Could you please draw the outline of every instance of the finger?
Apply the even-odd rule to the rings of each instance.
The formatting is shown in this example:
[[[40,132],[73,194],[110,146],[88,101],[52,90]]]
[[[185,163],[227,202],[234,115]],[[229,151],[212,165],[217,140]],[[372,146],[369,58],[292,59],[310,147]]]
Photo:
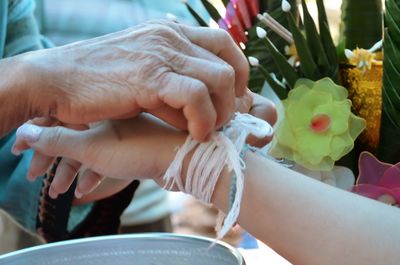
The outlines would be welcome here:
[[[104,177],[100,175],[89,169],[85,169],[83,173],[81,174],[79,178],[78,185],[75,191],[75,197],[79,199],[84,195],[89,193],[99,186]]]
[[[25,124],[17,129],[16,135],[18,139],[24,141],[32,148],[45,155],[55,157],[68,157],[72,159],[80,161],[84,160],[86,132],[85,131],[81,132],[63,127],[41,127],[30,124]]]
[[[106,178],[105,179],[101,181],[100,185],[96,187],[93,191],[85,195],[80,198],[76,198],[73,203],[76,205],[85,204],[101,200],[105,198],[107,198],[119,192],[129,185],[132,181],[131,179],[125,180]]]
[[[148,110],[147,112],[151,114],[169,124],[172,126],[181,130],[187,130],[187,121],[181,110],[175,109],[167,105],[165,105],[161,107],[156,109]]]
[[[192,137],[197,140],[202,141],[208,137],[215,128],[216,120],[217,115],[207,88],[204,83],[196,79],[187,76],[183,76],[172,72],[167,74],[164,78],[163,86],[159,93],[159,95],[162,101],[171,107],[177,109],[183,109],[183,113],[188,123],[188,129]]]
[[[41,176],[45,174],[49,169],[51,167],[55,160],[55,158],[50,156],[45,155],[35,151],[31,161],[27,176],[28,180],[33,181],[39,176]]]
[[[277,113],[275,105],[272,101],[258,94],[251,92],[253,99],[253,103],[249,113],[252,115],[264,120],[271,124],[271,126],[275,124],[277,120]]]
[[[274,104],[268,99],[255,93],[251,92],[252,98],[253,103],[250,109],[249,113],[254,116],[264,120],[268,122],[271,126],[274,125],[277,119],[277,112]],[[248,144],[258,147],[263,147],[271,141],[273,136],[270,136],[262,138],[258,138],[252,135],[250,135],[247,139]]]
[[[257,147],[261,148],[268,144],[272,139],[272,136],[262,137],[264,138],[259,138],[253,135],[249,135],[246,140],[246,143],[250,145],[251,146]]]
[[[35,118],[26,122],[26,123],[31,124],[35,124],[35,125],[48,127],[57,124],[58,121],[56,119],[52,118],[49,118],[43,117],[41,118]],[[30,148],[29,145],[26,144],[25,141],[22,141],[17,138],[11,150],[11,152],[15,155],[19,155],[24,151]]]
[[[116,116],[111,118],[113,120],[121,120],[133,118],[140,114],[143,110],[139,108],[135,109],[135,110],[125,114]]]
[[[174,72],[186,76],[202,81],[207,87],[212,99],[214,107],[217,113],[216,127],[218,128],[230,120],[234,112],[235,100],[235,89],[234,85],[235,81],[235,73],[232,67],[225,63],[216,63],[202,59],[183,55],[176,55],[175,63],[172,64]]]
[[[245,95],[241,97],[236,99],[236,111],[243,113],[248,113],[254,116],[264,120],[268,122],[268,123],[272,125],[276,122],[277,116],[276,110],[274,105],[271,101],[266,98],[254,93],[247,89]],[[261,138],[256,137],[253,135],[249,135],[246,142],[250,145],[258,147],[262,147],[269,143],[272,139],[272,136]]]
[[[184,35],[193,43],[213,53],[225,61],[235,69],[235,87],[237,96],[242,96],[245,92],[247,85],[249,74],[249,67],[246,59],[243,53],[226,31],[221,29],[213,29],[201,27],[193,27],[176,24]]]
[[[236,112],[245,113],[249,113],[253,105],[253,98],[254,100],[253,94],[248,88],[245,93],[242,97],[237,97],[235,100],[235,110]]]
[[[49,192],[49,196],[55,200],[58,196],[58,195],[67,192],[70,187],[74,181],[81,166],[80,162],[67,158],[63,158],[59,164],[57,168],[56,173],[52,182],[50,186]]]
[[[248,88],[246,92],[242,97],[240,97],[236,98],[236,102],[235,103],[236,107],[236,111],[237,111],[241,113],[249,113],[253,115],[255,113],[251,113],[254,103],[254,93],[252,93]],[[266,145],[271,139],[271,137],[269,137],[259,138],[253,135],[249,135],[246,140],[247,144],[252,145],[250,146],[262,147]]]

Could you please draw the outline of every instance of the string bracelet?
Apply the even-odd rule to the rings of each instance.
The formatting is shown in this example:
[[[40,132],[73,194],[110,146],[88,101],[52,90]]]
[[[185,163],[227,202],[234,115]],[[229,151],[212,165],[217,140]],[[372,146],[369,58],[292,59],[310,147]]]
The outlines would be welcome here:
[[[179,149],[174,159],[167,170],[163,178],[165,182],[165,188],[170,190],[175,186],[181,191],[191,195],[205,203],[211,203],[211,199],[217,182],[225,166],[231,172],[232,176],[229,198],[229,209],[227,214],[217,220],[216,228],[217,232],[217,239],[223,238],[236,222],[240,212],[240,208],[244,187],[244,171],[246,166],[244,161],[244,157],[249,148],[246,142],[247,137],[251,134],[259,138],[264,138],[273,134],[273,128],[265,121],[257,118],[248,114],[235,113],[234,118],[220,131],[215,132],[209,142],[203,143],[199,142],[188,136],[185,142]],[[184,183],[181,175],[183,162],[186,156],[193,151],[188,167]]]

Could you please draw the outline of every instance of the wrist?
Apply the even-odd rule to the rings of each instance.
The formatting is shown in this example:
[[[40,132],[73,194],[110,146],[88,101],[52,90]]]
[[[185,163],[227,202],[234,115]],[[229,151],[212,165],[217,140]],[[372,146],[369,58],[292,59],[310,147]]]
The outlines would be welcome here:
[[[232,172],[231,172],[225,167],[220,175],[214,190],[214,192],[211,199],[211,203],[222,212],[227,213],[229,210],[229,191],[231,179],[231,176]]]
[[[226,213],[228,212],[229,196],[229,192],[231,177],[232,172],[225,166],[222,171],[218,178],[213,194],[211,197],[211,203],[217,207],[217,208]],[[178,150],[184,143],[186,135],[182,135],[181,137],[176,138],[176,141],[172,141],[174,148],[169,148],[170,151],[166,153],[163,165],[163,172],[160,176],[156,181],[160,186],[164,186],[165,184],[162,178],[165,172],[174,159]],[[180,177],[185,187],[187,174],[190,162],[196,149],[196,148],[187,154],[183,160],[182,165]],[[177,186],[173,186],[173,191],[180,191]],[[169,186],[165,188],[170,188]],[[188,194],[193,196],[193,194]]]
[[[19,62],[21,65],[21,70],[24,74],[23,85],[23,89],[25,96],[24,103],[27,109],[28,119],[31,119],[37,117],[48,117],[52,115],[51,107],[51,103],[55,93],[49,89],[51,86],[52,81],[49,77],[51,67],[58,67],[46,60],[46,55],[49,50],[55,50],[53,49],[48,49],[46,50],[42,50],[26,53],[18,56]]]
[[[161,186],[163,187],[165,183],[163,179],[165,173],[171,164],[175,157],[179,149],[184,143],[187,136],[186,133],[179,131],[175,129],[171,129],[172,133],[165,137],[169,140],[160,139],[160,143],[158,147],[159,147],[160,151],[159,155],[154,163],[158,173],[157,174],[154,180]],[[187,157],[184,161],[185,161],[182,167],[182,178],[184,178],[186,170],[186,166],[190,160],[193,152],[190,152]],[[170,127],[169,125],[163,125]]]
[[[0,103],[2,101],[0,115],[0,136],[7,133],[29,119],[31,111],[30,91],[34,85],[30,78],[31,74],[28,69],[26,64],[21,56],[11,57],[0,61],[0,69],[3,78],[0,81]]]

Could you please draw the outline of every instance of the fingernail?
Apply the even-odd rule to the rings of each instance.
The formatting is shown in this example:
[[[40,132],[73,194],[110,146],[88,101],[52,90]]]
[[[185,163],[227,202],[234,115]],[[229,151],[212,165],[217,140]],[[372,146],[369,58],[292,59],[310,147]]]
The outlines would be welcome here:
[[[27,174],[27,179],[31,182],[33,182],[36,178],[37,177],[30,173]]]
[[[82,198],[83,194],[77,190],[75,190],[75,197],[78,199]]]
[[[35,125],[29,124],[25,124],[18,128],[18,129],[16,133],[16,136],[25,140],[29,143],[33,143],[38,141],[40,137],[40,135],[43,129],[40,127]]]
[[[87,193],[87,194],[92,192],[101,184],[102,180],[98,180],[98,181]]]
[[[15,145],[14,144],[11,150],[11,153],[15,155],[16,156],[18,156],[22,153],[21,150],[17,149]]]
[[[57,199],[58,195],[58,193],[56,192],[50,187],[48,194],[50,198],[55,199]]]

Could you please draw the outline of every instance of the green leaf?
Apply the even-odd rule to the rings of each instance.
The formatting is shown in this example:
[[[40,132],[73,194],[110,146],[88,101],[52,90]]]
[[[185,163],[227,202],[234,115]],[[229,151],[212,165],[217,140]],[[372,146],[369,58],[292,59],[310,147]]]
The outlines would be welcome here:
[[[210,15],[212,19],[216,22],[218,22],[221,18],[221,16],[216,8],[207,0],[201,0],[202,3]]]
[[[389,12],[395,14],[400,14],[400,9],[398,5],[393,1],[386,1],[386,12]],[[396,17],[393,17],[395,24],[400,25],[400,17],[398,16],[394,16]],[[387,16],[387,13],[384,15]]]
[[[386,34],[385,39],[385,53],[387,53],[391,55],[390,61],[388,58],[385,58],[385,66],[392,66],[400,72],[400,64],[393,62],[399,62],[400,60],[400,51],[395,45],[391,38],[390,34]],[[390,77],[394,77],[393,75]]]
[[[303,13],[304,21],[304,25],[307,39],[307,43],[310,50],[312,54],[313,59],[317,64],[321,74],[325,76],[329,73],[330,67],[325,51],[322,45],[320,37],[313,19],[310,14],[306,5],[305,0],[302,0]]]
[[[321,30],[321,25],[326,24],[328,27],[328,32],[329,30],[329,24],[328,19],[326,13],[326,11],[323,0],[316,0],[317,7],[318,11],[319,25]],[[329,31],[329,35],[331,35],[330,33]]]
[[[318,15],[319,21],[319,28],[321,41],[325,51],[328,60],[331,65],[329,75],[336,83],[338,78],[337,76],[338,68],[338,58],[334,42],[333,41],[329,26],[329,25],[323,0],[317,0]]]
[[[205,27],[209,27],[209,25],[205,21],[191,6],[188,2],[184,2],[184,3],[186,6],[188,10],[194,18],[198,23],[200,26]]]
[[[391,110],[388,112],[395,114],[394,116],[393,114],[392,120],[398,120],[399,127],[400,129],[400,94],[394,89],[383,89],[382,92],[382,96],[385,96],[387,104],[385,104],[384,108],[389,109]],[[386,87],[392,87],[399,81],[400,77],[397,77],[395,81],[385,75],[383,78],[384,85],[386,85]],[[398,74],[394,69],[387,70],[393,77],[393,75]]]
[[[269,50],[265,48],[265,44],[263,40],[259,39],[256,33],[256,27],[260,26],[262,27],[264,26],[261,21],[257,21],[252,28],[248,29],[248,43],[246,43],[246,48],[244,51],[246,57],[251,56],[255,57],[259,59],[261,65],[270,72],[274,73],[280,78],[281,78],[279,70],[273,60]],[[261,73],[257,69],[252,68],[250,75],[249,84],[249,88],[255,92],[259,92],[264,85],[265,79]],[[267,11],[272,17],[284,26],[287,27],[287,20],[285,15],[280,7],[280,0],[276,0],[268,1],[265,0],[265,2],[271,3],[275,2],[277,4],[278,8]],[[276,46],[279,51],[283,51],[285,46],[289,44],[273,31],[268,32],[268,37],[271,41]]]
[[[380,133],[380,140],[378,148],[378,158],[385,162],[392,163],[396,163],[400,161],[400,138],[400,68],[399,64],[400,52],[400,42],[396,41],[396,40],[400,39],[400,18],[400,10],[394,0],[387,0],[387,7],[391,7],[389,12],[385,13],[385,20],[387,23],[387,27],[385,30],[384,53],[382,99],[382,109]]]
[[[397,43],[400,43],[400,31],[399,24],[395,22],[394,16],[391,15],[391,11],[387,10],[385,17],[385,19],[386,25],[389,30],[389,34],[393,34],[391,36],[393,37],[393,41]]]
[[[344,39],[346,48],[350,49],[354,49],[358,47],[367,49],[371,47],[382,38],[382,0],[342,0],[342,16],[341,35]]]
[[[299,78],[298,74],[296,72],[292,66],[288,63],[286,57],[282,55],[279,51],[274,45],[268,38],[265,38],[265,43],[274,61],[283,77],[284,77],[291,88],[293,88],[296,82]]]
[[[271,73],[268,72],[265,68],[261,66],[262,67],[258,67],[259,70],[263,75],[265,79],[277,95],[280,99],[286,99],[288,95],[288,93],[287,89],[279,84],[272,78]]]
[[[308,47],[305,39],[295,22],[293,15],[288,11],[287,16],[288,22],[294,41],[300,61],[300,67],[304,75],[304,77],[308,78],[312,80],[317,80],[321,78],[321,75]]]
[[[398,130],[400,130],[400,124],[399,126],[400,120],[397,115],[398,112],[392,104],[393,104],[388,96],[384,91],[382,94],[382,99],[386,101],[385,106],[382,110],[382,114],[384,113],[386,117],[390,122],[393,129]]]
[[[385,104],[383,109],[390,113],[389,117],[393,122],[394,124],[400,128],[400,115],[398,115],[400,112],[400,97],[399,93],[394,90],[390,89],[384,89],[382,93],[382,96],[385,101]],[[395,83],[395,81],[393,81],[386,75],[383,79],[383,84],[387,87],[392,87]],[[395,71],[390,71],[388,72],[395,75]]]
[[[399,162],[400,154],[400,146],[399,141],[395,141],[392,139],[400,139],[400,129],[394,125],[387,115],[386,111],[383,110],[381,120],[380,141],[378,151],[378,158],[382,161],[389,163],[395,164],[395,163]]]

